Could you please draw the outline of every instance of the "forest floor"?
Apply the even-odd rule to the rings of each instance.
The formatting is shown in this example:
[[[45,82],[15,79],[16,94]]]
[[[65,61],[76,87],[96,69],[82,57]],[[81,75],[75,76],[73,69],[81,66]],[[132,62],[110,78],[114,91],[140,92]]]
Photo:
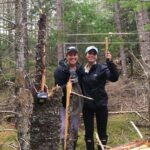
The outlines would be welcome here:
[[[131,121],[135,123],[139,129],[144,138],[148,138],[148,125],[147,116],[148,116],[146,112],[148,107],[148,103],[146,99],[146,94],[144,81],[140,80],[129,79],[125,81],[120,79],[120,80],[114,83],[109,83],[108,81],[106,89],[108,93],[109,97],[109,110],[108,131],[108,145],[109,147],[113,147],[136,140],[140,139],[140,137],[137,132],[134,128],[131,123]],[[0,127],[0,149],[3,150],[11,150],[16,148],[17,146],[17,138],[14,123],[10,122],[8,122],[4,119],[2,120],[1,118]],[[85,148],[84,135],[84,126],[82,122],[79,131],[79,138],[78,143],[77,150],[84,150]],[[96,142],[96,137],[95,139],[95,144]],[[97,130],[95,130],[94,135],[96,131]]]

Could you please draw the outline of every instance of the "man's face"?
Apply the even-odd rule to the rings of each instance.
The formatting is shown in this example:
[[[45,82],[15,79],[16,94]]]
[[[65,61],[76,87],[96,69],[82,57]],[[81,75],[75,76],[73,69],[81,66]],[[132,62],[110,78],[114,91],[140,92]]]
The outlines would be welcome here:
[[[78,60],[78,53],[74,51],[70,51],[66,56],[66,58],[68,62],[68,64],[73,66],[74,64],[75,66]]]
[[[90,51],[86,53],[86,58],[89,63],[95,63],[95,62],[97,59],[97,52],[94,50],[90,50]]]

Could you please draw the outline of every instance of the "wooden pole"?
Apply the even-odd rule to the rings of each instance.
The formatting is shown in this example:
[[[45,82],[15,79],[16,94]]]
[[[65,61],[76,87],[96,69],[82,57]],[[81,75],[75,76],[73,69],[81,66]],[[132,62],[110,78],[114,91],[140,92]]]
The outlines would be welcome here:
[[[108,50],[108,37],[105,37],[105,51],[107,54]]]
[[[72,83],[70,80],[67,82],[66,91],[67,89],[66,102],[66,113],[65,124],[65,128],[64,143],[64,150],[67,150],[67,139],[68,135],[69,121],[69,111],[70,101],[70,97],[72,89]]]
[[[43,63],[42,73],[41,86],[41,91],[45,92],[44,91],[44,89],[46,81],[46,74],[45,61],[45,56],[46,58],[45,53],[45,46],[44,44],[42,51],[42,65]]]

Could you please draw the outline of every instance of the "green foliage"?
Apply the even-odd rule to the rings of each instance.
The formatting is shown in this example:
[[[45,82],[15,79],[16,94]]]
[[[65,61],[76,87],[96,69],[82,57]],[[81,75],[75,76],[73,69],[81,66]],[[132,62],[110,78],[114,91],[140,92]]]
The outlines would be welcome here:
[[[146,32],[150,31],[150,24],[147,24],[144,26],[145,30],[146,31],[148,31]]]
[[[113,23],[112,17],[112,13],[107,7],[103,8],[102,8],[101,4],[84,2],[85,3],[76,3],[72,1],[71,2],[66,0],[65,3],[64,15],[65,25],[69,28],[67,28],[69,33],[98,33],[103,32],[114,31],[114,26],[112,26],[112,21]]]
[[[136,0],[131,0],[133,1],[129,0],[125,0],[127,1],[121,1],[120,3],[122,8],[125,8],[134,10],[134,12],[138,12],[142,10],[146,9],[150,7],[150,2],[147,2],[143,0],[144,1]]]
[[[65,2],[64,14],[64,18],[66,33],[72,34],[79,33],[86,34],[88,33],[90,35],[75,35],[69,36],[65,39],[67,42],[74,43],[91,43],[91,45],[95,45],[96,46],[103,51],[105,46],[104,44],[92,44],[92,42],[105,42],[105,37],[109,35],[103,33],[115,32],[115,26],[113,16],[113,11],[111,7],[108,7],[105,1],[97,2],[99,1],[89,1],[79,2],[67,0]],[[90,44],[81,44],[77,46],[80,51],[80,55],[82,62],[84,59],[84,52],[85,48]],[[111,52],[115,54],[114,49],[118,52],[118,46],[116,45],[111,45]],[[100,33],[101,33],[103,34],[98,35]]]

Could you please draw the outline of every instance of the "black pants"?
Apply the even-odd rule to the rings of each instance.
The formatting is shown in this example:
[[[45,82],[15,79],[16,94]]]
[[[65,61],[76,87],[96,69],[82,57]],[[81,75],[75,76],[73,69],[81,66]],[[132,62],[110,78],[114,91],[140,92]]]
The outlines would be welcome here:
[[[86,143],[88,141],[92,141],[93,143],[94,139],[93,137],[94,135],[94,115],[96,118],[97,130],[99,137],[102,142],[102,144],[106,145],[107,141],[107,128],[108,114],[108,110],[107,106],[101,106],[97,108],[93,109],[92,109],[88,107],[84,106],[83,109],[83,115],[85,130],[85,139]]]

